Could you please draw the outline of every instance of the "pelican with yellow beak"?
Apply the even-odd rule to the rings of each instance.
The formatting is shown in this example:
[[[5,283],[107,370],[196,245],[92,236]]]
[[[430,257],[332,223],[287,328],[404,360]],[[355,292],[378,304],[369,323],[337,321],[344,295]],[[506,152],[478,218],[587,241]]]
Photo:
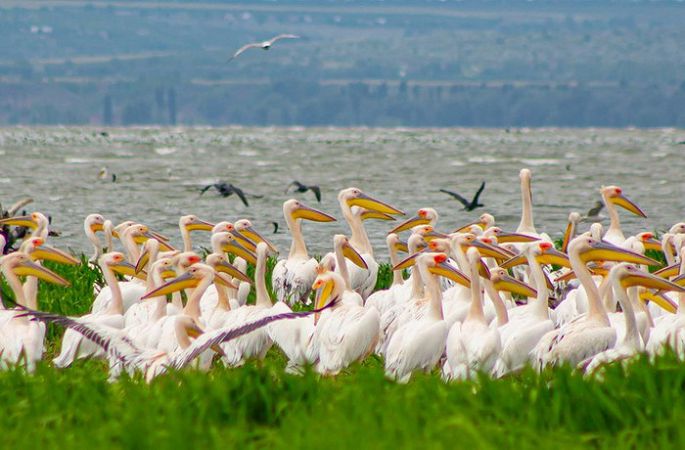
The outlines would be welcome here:
[[[410,230],[415,227],[421,225],[428,225],[435,227],[439,218],[439,216],[436,210],[429,207],[418,209],[416,215],[404,221],[387,233],[389,234],[393,233],[398,234],[404,231]]]
[[[302,220],[318,222],[334,222],[335,218],[323,212],[309,207],[297,199],[290,199],[283,203],[283,211],[284,217],[292,236],[292,244],[287,258],[279,260],[273,270],[272,277],[272,286],[278,300],[292,305],[298,302],[307,303],[312,285],[316,277],[316,268],[319,262],[309,256],[302,232]]]
[[[651,265],[658,265],[658,262],[646,257],[618,247],[603,241],[598,241],[587,235],[580,235],[569,244],[569,259],[573,270],[586,292],[588,303],[588,313],[543,336],[533,351],[535,365],[539,370],[549,365],[564,363],[576,365],[582,361],[614,346],[616,342],[616,332],[610,325],[609,319],[597,286],[592,279],[591,273],[586,266],[587,262],[599,260]]]
[[[117,329],[124,329],[124,306],[121,288],[114,273],[131,274],[135,269],[126,259],[122,253],[116,252],[111,252],[102,255],[99,260],[99,265],[112,297],[104,309],[87,314],[78,319],[86,323],[94,323]],[[60,368],[68,367],[76,359],[95,357],[104,357],[105,353],[99,346],[74,330],[68,329],[63,337],[60,354],[53,361],[54,365]]]
[[[25,317],[18,317],[19,312],[15,310],[2,310],[0,333],[0,367],[5,368],[9,365],[14,365],[24,363],[28,372],[33,372],[36,364],[42,357],[45,326],[32,321]],[[0,258],[0,270],[14,295],[15,303],[24,306],[37,303],[35,298],[27,298],[20,280],[18,276],[34,277],[55,284],[67,286],[68,282],[56,274],[34,262],[29,255],[22,252],[15,252]],[[35,292],[31,295],[35,296]]]
[[[190,233],[193,231],[204,231],[211,232],[214,226],[215,225],[200,219],[194,215],[184,215],[179,220],[179,227],[183,242],[184,251],[193,251]]]
[[[48,228],[49,224],[49,219],[43,214],[39,212],[34,212],[28,215],[9,217],[10,218],[0,219],[0,226],[9,225],[20,227],[25,227],[31,229],[32,231],[29,237],[39,237],[45,240],[47,239],[49,232]]]
[[[318,355],[317,372],[326,375],[336,375],[351,364],[364,359],[374,350],[379,334],[379,313],[373,308],[367,309],[354,303],[337,301],[342,297],[345,290],[345,282],[342,276],[334,272],[319,269],[319,273],[311,288],[317,292],[315,303],[316,308],[323,307],[333,300],[335,305],[314,318],[315,330],[312,338],[314,353]]]
[[[625,361],[632,358],[644,350],[645,345],[639,331],[633,306],[633,302],[628,297],[627,289],[634,286],[642,286],[654,289],[681,292],[685,290],[673,283],[643,271],[633,264],[621,263],[614,266],[609,273],[609,280],[622,309],[625,322],[625,333],[618,341],[615,346],[599,353],[588,359],[579,363],[580,367],[585,369],[586,373],[594,373],[601,366],[617,361]]]
[[[413,372],[418,370],[429,372],[436,366],[445,349],[445,342],[450,328],[444,318],[442,308],[442,294],[436,276],[446,276],[461,283],[469,284],[468,278],[457,269],[446,263],[448,256],[443,253],[422,253],[416,257],[416,265],[426,286],[426,297],[422,301],[428,304],[426,313],[421,319],[408,322],[395,331],[387,347],[385,365],[386,376],[402,383],[408,382]]]
[[[611,185],[613,186],[602,186],[600,190],[601,195],[610,217],[610,225],[603,237],[603,239],[612,244],[619,245],[625,241],[625,237],[621,228],[619,215],[616,206],[619,206],[640,217],[646,217],[646,214],[634,203],[626,197],[620,187]]]
[[[342,213],[350,228],[351,233],[349,241],[352,246],[363,257],[368,269],[364,269],[352,263],[347,264],[352,288],[359,293],[364,300],[372,293],[376,283],[378,271],[378,264],[375,260],[373,249],[360,216],[353,213],[352,207],[357,206],[367,210],[390,215],[405,215],[402,211],[372,197],[355,187],[350,187],[339,192],[338,199]]]

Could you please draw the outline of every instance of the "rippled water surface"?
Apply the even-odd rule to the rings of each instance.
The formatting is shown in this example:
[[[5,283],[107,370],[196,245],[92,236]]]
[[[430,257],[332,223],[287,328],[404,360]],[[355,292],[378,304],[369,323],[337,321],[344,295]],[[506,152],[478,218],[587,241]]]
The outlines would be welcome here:
[[[514,130],[449,129],[429,130],[351,129],[193,128],[154,129],[34,128],[0,129],[0,200],[5,207],[26,195],[36,200],[29,208],[53,215],[53,228],[63,233],[54,243],[77,250],[88,249],[82,226],[83,217],[96,211],[117,222],[127,219],[141,221],[181,241],[176,227],[179,215],[192,213],[211,221],[249,218],[285,251],[290,240],[286,231],[273,235],[271,221],[279,222],[283,231],[282,202],[293,195],[342,219],[335,195],[342,188],[355,186],[410,213],[423,206],[434,206],[441,214],[439,229],[450,230],[488,210],[504,228],[516,228],[520,211],[518,171],[525,166],[533,171],[534,212],[537,229],[559,236],[570,210],[585,211],[598,199],[600,185],[617,184],[648,213],[649,219],[638,219],[621,212],[624,228],[630,231],[662,229],[685,218],[685,190],[682,177],[685,166],[685,130],[640,130],[568,129]],[[331,224],[307,224],[303,230],[312,254],[330,250],[333,233],[348,231],[344,222]],[[244,207],[236,197],[222,198],[213,190],[199,196],[201,187],[221,180],[234,183],[249,192],[265,196]],[[481,199],[486,208],[466,213],[458,203],[437,190],[441,188],[455,190],[470,197],[483,179],[488,182]],[[284,194],[285,187],[294,179],[321,186],[324,200],[318,205],[311,194]],[[366,222],[377,251],[384,253],[384,234],[391,226],[386,222]],[[116,183],[96,179],[102,166],[118,176]],[[195,242],[208,246],[208,236],[194,233]]]

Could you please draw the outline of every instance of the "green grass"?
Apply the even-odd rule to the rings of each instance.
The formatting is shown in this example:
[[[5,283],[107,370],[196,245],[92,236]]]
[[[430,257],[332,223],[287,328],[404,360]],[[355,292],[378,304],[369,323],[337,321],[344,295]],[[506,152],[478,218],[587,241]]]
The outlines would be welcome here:
[[[603,381],[588,380],[568,368],[559,368],[537,375],[530,370],[509,379],[447,384],[441,381],[437,373],[416,376],[409,385],[398,385],[383,378],[382,360],[371,358],[334,379],[322,379],[310,372],[301,377],[283,374],[284,358],[274,347],[263,364],[250,363],[240,369],[213,368],[209,374],[188,370],[160,377],[149,386],[138,378],[124,378],[113,384],[107,382],[106,366],[101,361],[82,361],[67,370],[57,370],[44,361],[32,377],[19,370],[0,371],[0,433],[3,448],[355,448],[685,448],[685,365],[669,355],[652,364],[642,358],[626,369],[619,366],[607,369]],[[71,289],[40,285],[40,304],[43,309],[71,314],[85,313],[92,298],[92,283],[100,278],[97,271],[84,267],[52,267],[72,281]],[[48,336],[48,356],[54,352],[62,331],[52,329]],[[382,270],[382,276],[389,284],[389,272]]]

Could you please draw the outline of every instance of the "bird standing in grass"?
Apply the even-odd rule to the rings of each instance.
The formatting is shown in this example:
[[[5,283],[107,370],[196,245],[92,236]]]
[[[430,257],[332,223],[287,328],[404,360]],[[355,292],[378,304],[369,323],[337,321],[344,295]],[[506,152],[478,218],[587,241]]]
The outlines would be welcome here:
[[[222,197],[228,197],[235,193],[238,196],[245,206],[249,206],[247,199],[248,196],[252,198],[261,198],[264,196],[258,195],[245,193],[244,191],[231,183],[226,183],[222,182],[209,185],[202,188],[200,195],[204,194],[208,190],[212,188],[212,187],[216,189]]]
[[[479,207],[485,206],[479,202],[479,198],[485,187],[485,181],[483,181],[481,185],[471,201],[467,200],[459,194],[455,192],[443,189],[440,189],[440,191],[449,195],[456,199],[464,205],[464,210],[471,211]]]

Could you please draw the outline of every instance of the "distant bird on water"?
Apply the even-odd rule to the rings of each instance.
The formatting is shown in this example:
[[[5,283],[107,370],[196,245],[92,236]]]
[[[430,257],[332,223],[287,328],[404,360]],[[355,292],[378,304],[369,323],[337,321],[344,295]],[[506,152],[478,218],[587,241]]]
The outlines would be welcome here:
[[[204,194],[208,190],[213,187],[217,190],[222,197],[228,197],[235,193],[238,196],[245,206],[250,206],[247,200],[247,196],[254,198],[261,198],[264,196],[258,195],[245,193],[243,190],[233,185],[233,184],[221,182],[221,183],[210,184],[201,189],[200,195]]]
[[[604,206],[603,202],[599,201],[596,201],[595,206],[589,210],[588,211],[584,217],[582,217],[582,221],[594,221],[599,220],[603,218],[603,217],[599,215]]]
[[[109,172],[107,167],[102,167],[99,172],[98,175],[98,179],[102,180],[106,180],[109,176]],[[111,181],[115,183],[117,178],[116,174],[112,173],[111,176]]]
[[[459,194],[455,192],[443,189],[440,189],[440,191],[449,195],[453,197],[457,200],[464,205],[464,210],[471,211],[479,207],[485,206],[479,202],[479,198],[485,187],[485,181],[483,181],[481,185],[471,201],[467,200]]]
[[[247,50],[251,48],[260,48],[264,50],[269,50],[272,45],[277,41],[283,39],[297,39],[301,37],[293,34],[280,34],[268,40],[261,42],[250,43],[245,45],[236,51],[232,57],[227,61],[229,62],[231,61]]]
[[[293,192],[304,193],[308,191],[312,191],[317,199],[317,202],[321,202],[321,194],[320,187],[316,185],[305,185],[300,182],[296,180],[289,184],[284,193],[288,193],[293,185],[295,188]]]

